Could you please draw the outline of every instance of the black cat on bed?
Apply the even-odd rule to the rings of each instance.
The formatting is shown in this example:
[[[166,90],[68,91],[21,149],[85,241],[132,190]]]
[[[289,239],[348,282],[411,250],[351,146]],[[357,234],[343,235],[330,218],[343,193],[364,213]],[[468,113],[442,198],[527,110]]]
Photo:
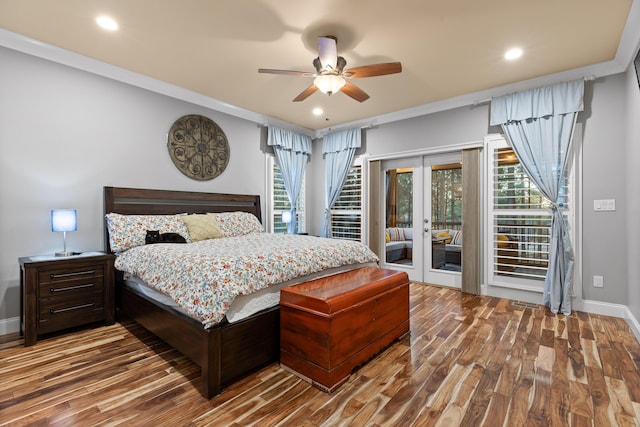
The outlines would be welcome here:
[[[167,232],[169,233],[161,233],[157,230],[147,230],[145,241],[146,244],[161,243],[186,243],[186,239],[181,235],[177,233]]]

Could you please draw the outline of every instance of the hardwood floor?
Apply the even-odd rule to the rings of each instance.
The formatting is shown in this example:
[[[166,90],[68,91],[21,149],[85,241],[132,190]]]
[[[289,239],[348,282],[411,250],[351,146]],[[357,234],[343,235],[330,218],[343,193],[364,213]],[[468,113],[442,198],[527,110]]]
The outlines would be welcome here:
[[[623,319],[577,312],[568,317],[552,315],[548,310],[523,307],[503,299],[467,295],[455,290],[411,283],[411,333],[351,375],[349,381],[329,396],[274,364],[238,382],[208,402],[197,392],[199,367],[132,322],[74,332],[41,341],[26,349],[19,340],[0,345],[0,425],[69,425],[235,426],[318,425],[419,426],[581,426],[638,425],[640,412],[640,346]]]

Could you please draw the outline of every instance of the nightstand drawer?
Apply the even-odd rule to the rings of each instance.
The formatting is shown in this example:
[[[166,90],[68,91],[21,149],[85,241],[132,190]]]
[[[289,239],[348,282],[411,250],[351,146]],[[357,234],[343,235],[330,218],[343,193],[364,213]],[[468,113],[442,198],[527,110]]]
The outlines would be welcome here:
[[[91,293],[84,293],[73,296],[45,298],[40,299],[38,317],[38,328],[39,332],[44,333],[66,327],[74,326],[104,319],[104,299],[102,290]]]
[[[88,264],[86,265],[82,265],[70,267],[40,271],[39,276],[39,282],[41,286],[45,284],[70,281],[86,278],[92,278],[96,276],[104,276],[104,269],[102,264]]]
[[[84,295],[96,291],[102,291],[104,284],[104,276],[88,276],[83,278],[75,278],[71,280],[67,280],[44,282],[40,282],[39,287],[39,297],[44,298],[73,295]]]

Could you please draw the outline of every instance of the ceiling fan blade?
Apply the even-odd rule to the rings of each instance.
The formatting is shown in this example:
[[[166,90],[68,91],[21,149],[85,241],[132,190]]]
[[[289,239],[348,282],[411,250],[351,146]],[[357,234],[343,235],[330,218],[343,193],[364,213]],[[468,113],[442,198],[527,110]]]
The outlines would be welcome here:
[[[293,102],[297,102],[305,100],[308,97],[317,91],[319,89],[314,85],[312,85],[306,89],[299,94],[293,101]]]
[[[362,102],[369,99],[369,95],[362,90],[356,86],[348,82],[341,88],[341,91],[350,97],[360,102]]]
[[[316,77],[317,75],[316,73],[299,71],[287,70],[267,69],[263,69],[261,68],[257,70],[259,73],[263,73],[283,75],[299,76],[308,77]]]
[[[322,65],[325,70],[328,69],[332,70],[336,69],[337,61],[337,43],[335,38],[329,37],[318,37],[318,47],[319,57]]]
[[[360,78],[378,76],[399,73],[402,71],[402,66],[400,62],[394,62],[390,63],[385,63],[368,65],[352,68],[344,71],[344,77],[356,78]]]

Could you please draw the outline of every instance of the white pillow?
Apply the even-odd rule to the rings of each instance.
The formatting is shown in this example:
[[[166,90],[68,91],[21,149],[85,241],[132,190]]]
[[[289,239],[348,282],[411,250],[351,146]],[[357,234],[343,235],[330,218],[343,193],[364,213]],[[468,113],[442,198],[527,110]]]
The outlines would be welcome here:
[[[234,237],[252,233],[259,233],[264,231],[262,225],[256,216],[247,212],[238,211],[238,212],[208,213],[215,217],[218,227],[224,236],[225,237]]]
[[[125,215],[114,213],[106,214],[107,227],[109,234],[109,243],[112,252],[121,252],[136,246],[144,245],[147,230],[157,230],[161,233],[166,233],[171,232],[181,234],[189,243],[191,241],[187,227],[180,217],[180,215]]]

